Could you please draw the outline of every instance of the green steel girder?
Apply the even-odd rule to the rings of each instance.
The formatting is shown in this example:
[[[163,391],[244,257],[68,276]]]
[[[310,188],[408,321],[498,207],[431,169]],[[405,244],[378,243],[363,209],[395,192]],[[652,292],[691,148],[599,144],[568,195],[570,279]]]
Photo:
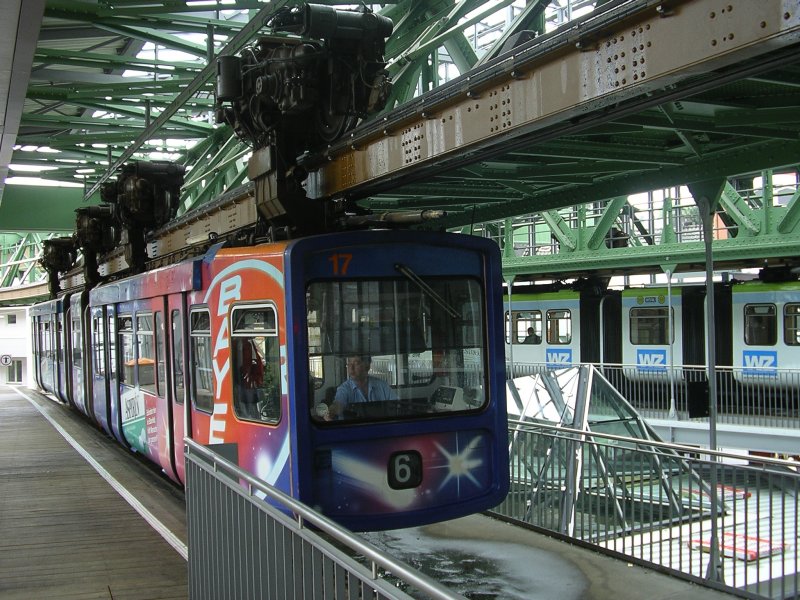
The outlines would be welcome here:
[[[783,234],[788,234],[796,230],[799,222],[800,222],[800,189],[798,189],[791,198],[786,207],[786,211],[782,218],[778,220],[776,227],[776,232]]]
[[[158,32],[147,28],[124,25],[118,23],[110,20],[108,21],[96,21],[95,26],[115,34],[133,38],[146,42],[151,42],[174,50],[178,50],[203,59],[207,58],[208,50],[205,44],[197,44],[189,42],[177,36]]]
[[[483,56],[477,64],[482,64],[490,60],[499,55],[500,51],[511,37],[524,30],[531,30],[541,35],[545,31],[544,14],[546,7],[550,4],[550,0],[533,0],[528,2],[512,24],[497,41],[492,49]]]
[[[174,101],[159,114],[132,143],[112,164],[107,172],[98,179],[88,191],[87,195],[91,196],[110,176],[124,161],[133,156],[139,147],[147,140],[158,136],[158,130],[172,118],[188,99],[192,97],[207,84],[216,71],[216,63],[210,63],[176,96]],[[252,16],[252,20],[230,39],[218,55],[232,54],[239,51],[262,26],[266,18],[276,10],[286,5],[286,0],[279,0],[263,8]]]
[[[190,0],[99,0],[98,5],[103,8],[99,9],[110,11],[114,14],[123,14],[130,12],[137,14],[179,13],[184,12],[197,12],[199,7]],[[229,10],[258,10],[263,8],[263,0],[217,0],[207,0],[203,2],[202,10],[210,11]]]
[[[550,228],[552,234],[557,240],[565,253],[571,253],[578,249],[578,239],[574,232],[560,214],[557,210],[551,210],[540,212],[541,216]]]
[[[627,198],[623,197],[615,197],[606,206],[601,217],[596,224],[588,229],[588,236],[585,236],[585,246],[587,250],[593,251],[601,248],[607,236],[627,202]],[[579,239],[584,239],[584,236],[579,236]]]
[[[761,229],[760,224],[756,218],[756,214],[746,201],[733,187],[730,182],[726,182],[726,184],[719,199],[720,205],[739,228],[740,235],[757,235]]]
[[[567,256],[555,255],[538,255],[534,257],[503,257],[503,276],[549,276],[560,279],[567,279],[582,274],[600,271],[608,273],[613,271],[618,274],[651,270],[654,266],[662,264],[677,264],[681,270],[701,270],[705,262],[704,242],[681,242],[681,243],[608,249],[603,246],[595,250],[571,252]],[[726,263],[739,265],[760,266],[767,264],[796,264],[800,251],[800,236],[784,236],[771,234],[766,236],[734,238],[712,242],[712,249],[715,265],[721,269]]]
[[[493,4],[485,10],[463,22],[453,22],[449,20],[440,27],[430,27],[423,35],[418,38],[413,46],[398,54],[396,58],[397,63],[402,65],[425,56],[442,45],[444,41],[456,36],[463,36],[464,29],[479,22],[500,9],[511,4],[514,0],[501,0],[497,4]],[[462,4],[472,6],[473,2],[465,2]]]
[[[241,169],[234,168],[234,163],[250,151],[249,147],[242,145],[236,137],[230,137],[217,147],[213,156],[204,159],[202,169],[193,169],[187,176],[182,189],[182,193],[192,197],[191,208],[210,199],[220,193],[219,182],[227,183],[227,174],[231,169],[237,172]],[[211,192],[212,187],[215,191]],[[205,154],[206,158],[209,152]]]
[[[101,16],[105,9],[95,4],[73,0],[48,0],[45,9],[45,18],[63,19],[69,21],[89,21],[96,27],[116,34],[157,44],[203,58],[207,57],[207,50],[205,45],[192,43],[179,37],[144,27],[136,26],[141,20],[122,17],[118,18]]]
[[[716,119],[697,117],[683,117],[661,118],[654,114],[639,114],[617,121],[621,124],[639,126],[646,129],[657,129],[671,131],[678,129],[684,132],[701,133],[727,134],[757,138],[764,138],[768,139],[781,138],[790,140],[797,139],[800,132],[800,127],[794,129],[783,127],[754,127],[750,125],[731,126],[723,127],[719,126]]]
[[[38,47],[35,53],[33,61],[54,65],[108,69],[119,68],[146,70],[162,73],[183,73],[187,72],[194,73],[202,69],[203,64],[174,61],[167,62],[142,59],[128,56],[81,51],[70,51],[62,49],[54,49]]]
[[[567,186],[539,193],[532,196],[476,209],[475,222],[492,221],[511,216],[539,212],[562,206],[564,197],[569,197],[573,204],[586,203],[622,195],[633,194],[680,185],[717,176],[723,178],[741,173],[796,164],[800,151],[800,142],[788,142],[783,140],[757,142],[748,146],[729,149],[673,166],[665,167],[653,172],[633,172],[603,179],[590,186]],[[469,222],[465,213],[448,215],[437,224],[448,228],[459,227]],[[632,162],[639,158],[638,152],[630,154]]]

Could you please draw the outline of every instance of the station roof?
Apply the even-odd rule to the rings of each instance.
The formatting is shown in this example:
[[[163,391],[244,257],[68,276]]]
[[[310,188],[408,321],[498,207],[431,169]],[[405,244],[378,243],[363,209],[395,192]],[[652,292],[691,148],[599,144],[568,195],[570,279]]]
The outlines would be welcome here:
[[[470,148],[453,147],[415,158],[379,185],[361,187],[360,202],[374,210],[445,209],[453,215],[448,225],[461,226],[710,178],[725,177],[772,168],[794,168],[800,155],[800,52],[797,45],[798,15],[773,10],[780,1],[734,2],[735,11],[717,15],[704,0],[672,2],[672,12],[656,15],[659,4],[648,0],[496,2],[430,0],[389,3],[381,10],[397,24],[386,49],[395,91],[388,109],[379,118],[402,129],[431,120],[424,107],[435,106],[441,115],[469,110],[463,99],[476,90],[466,83],[471,74],[481,73],[486,81],[475,97],[500,90],[502,82],[529,81],[528,91],[509,91],[507,99],[516,110],[538,102],[542,112],[509,128],[508,134],[474,132]],[[214,52],[232,42],[251,17],[263,18],[267,5],[257,0],[193,2],[186,0],[6,0],[0,10],[0,97],[7,103],[0,157],[0,174],[25,175],[28,169],[47,180],[69,181],[78,186],[42,196],[55,213],[70,211],[124,157],[173,159],[195,170],[186,180],[184,210],[210,199],[211,192],[245,181],[247,148],[232,140],[229,129],[212,124],[213,86],[207,69],[211,30]],[[17,229],[41,229],[42,210],[21,210],[36,194],[28,186],[15,196],[6,185],[0,210],[0,231],[13,209]],[[638,50],[647,67],[633,57],[637,47],[618,33],[618,24],[631,22],[636,36],[636,10],[661,20],[667,33],[650,39],[655,48]],[[571,61],[578,66],[590,56],[603,56],[576,86],[558,73]],[[519,60],[514,48],[527,48],[528,68],[520,76],[497,56]],[[616,20],[603,24],[592,12],[613,11]],[[552,30],[571,10],[574,25]],[[367,144],[381,124],[362,127]]]

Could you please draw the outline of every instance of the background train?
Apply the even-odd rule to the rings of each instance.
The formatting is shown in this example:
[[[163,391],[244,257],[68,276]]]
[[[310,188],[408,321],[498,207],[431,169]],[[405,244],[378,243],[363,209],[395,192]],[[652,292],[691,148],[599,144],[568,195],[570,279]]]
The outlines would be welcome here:
[[[706,329],[706,285],[680,285],[606,290],[581,282],[577,287],[536,291],[529,288],[505,297],[506,353],[515,374],[523,374],[540,368],[555,369],[578,363],[593,363],[601,366],[615,385],[635,403],[658,402],[654,387],[635,386],[631,382],[681,384],[680,393],[685,394],[686,408],[692,411],[692,404],[707,404],[707,391],[703,385],[708,380]],[[776,282],[755,281],[715,283],[715,349],[720,405],[737,398],[750,406],[739,406],[740,410],[771,410],[777,414],[797,411],[796,389],[800,386],[797,366],[800,362],[800,282],[795,280]]]
[[[187,437],[222,449],[242,467],[351,528],[361,530],[403,527],[461,516],[497,505],[506,495],[508,480],[500,257],[495,243],[457,234],[403,231],[358,231],[241,247],[212,247],[205,256],[67,294],[31,308],[36,380],[40,386],[76,408],[124,445],[154,461],[175,482],[184,481],[183,438]],[[372,357],[371,375],[390,384],[391,400],[352,403],[334,420],[328,411],[338,386],[347,379],[346,360],[350,356]]]

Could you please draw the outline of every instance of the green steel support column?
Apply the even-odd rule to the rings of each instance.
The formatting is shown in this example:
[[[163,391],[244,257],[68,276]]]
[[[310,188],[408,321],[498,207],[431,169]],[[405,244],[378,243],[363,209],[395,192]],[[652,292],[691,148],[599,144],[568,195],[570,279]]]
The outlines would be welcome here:
[[[723,189],[727,182],[723,179],[696,182],[687,186],[698,205],[703,222],[703,231],[706,265],[706,307],[707,313],[706,324],[709,420],[709,447],[713,450],[717,449],[716,421],[717,413],[715,303],[715,295],[713,291],[712,222]],[[710,459],[711,463],[710,476],[711,533],[710,554],[705,578],[711,581],[721,582],[724,580],[722,564],[719,549],[719,524],[715,514],[718,504],[718,476],[716,467],[717,457],[712,455]]]
[[[503,257],[515,257],[513,238],[513,227],[511,218],[506,218],[504,222],[504,229],[502,253]]]
[[[663,226],[660,244],[665,245],[673,244],[677,242],[677,237],[674,225],[674,214],[672,201],[671,197],[668,196],[664,198],[663,213]],[[670,272],[674,272],[674,266]]]
[[[764,232],[770,232],[771,230],[770,225],[772,221],[771,216],[773,209],[773,172],[770,170],[764,170],[762,173],[762,216],[761,227]]]

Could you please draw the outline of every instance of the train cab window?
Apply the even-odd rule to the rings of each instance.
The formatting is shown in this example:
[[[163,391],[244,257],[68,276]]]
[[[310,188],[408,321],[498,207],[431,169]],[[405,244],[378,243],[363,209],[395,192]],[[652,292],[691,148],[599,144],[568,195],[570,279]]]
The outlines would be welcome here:
[[[557,310],[548,310],[546,314],[547,330],[546,340],[548,344],[555,345],[567,345],[571,343],[572,339],[572,333],[571,310],[559,309]]]
[[[309,346],[309,386],[311,417],[318,422],[328,422],[426,417],[441,413],[478,410],[485,405],[485,312],[480,284],[470,278],[420,277],[410,272],[408,277],[386,278],[374,280],[312,282],[307,288],[307,338]]]
[[[795,346],[800,345],[800,303],[787,303],[784,307],[784,341],[786,345]]]
[[[121,368],[119,372],[119,377],[120,383],[130,386],[135,385],[135,377],[134,373],[135,361],[135,357],[133,337],[133,318],[129,315],[122,315],[117,318],[117,328],[118,346]]]
[[[774,304],[746,304],[744,307],[744,338],[745,344],[750,345],[770,346],[776,344],[777,340],[777,310]]]
[[[630,309],[630,340],[632,345],[666,345],[670,343],[670,337],[674,342],[674,310],[667,307],[635,307]],[[673,310],[672,330],[668,335],[670,315],[669,310]]]
[[[280,341],[278,335],[277,316],[274,307],[270,305],[247,305],[233,308],[231,314],[231,370],[233,386],[234,412],[241,419],[276,423],[280,417],[281,379],[280,360]]]
[[[513,325],[513,334],[511,326],[509,328],[509,313],[506,313],[506,341],[515,344],[541,344],[543,338],[542,334],[543,326],[542,313],[539,309],[532,311],[512,311]]]
[[[206,309],[192,310],[190,314],[190,331],[194,402],[197,409],[209,412],[213,410],[214,399],[211,331],[210,326],[210,312]]]
[[[141,389],[151,393],[155,393],[155,350],[154,341],[153,318],[153,314],[145,314],[136,316],[136,329],[137,357],[135,361],[135,369],[137,376],[136,380]]]
[[[171,325],[172,355],[173,359],[172,366],[172,388],[175,401],[180,404],[184,402],[185,389],[184,362],[183,331],[181,313],[178,309],[171,312]]]
[[[83,352],[83,345],[81,337],[81,322],[79,318],[71,318],[71,338],[72,342],[71,345],[73,366],[79,368],[82,366]]]
[[[156,356],[157,361],[156,370],[156,393],[161,397],[166,397],[166,391],[165,381],[166,377],[166,364],[164,338],[164,318],[162,312],[155,312],[155,328],[154,332]]]

